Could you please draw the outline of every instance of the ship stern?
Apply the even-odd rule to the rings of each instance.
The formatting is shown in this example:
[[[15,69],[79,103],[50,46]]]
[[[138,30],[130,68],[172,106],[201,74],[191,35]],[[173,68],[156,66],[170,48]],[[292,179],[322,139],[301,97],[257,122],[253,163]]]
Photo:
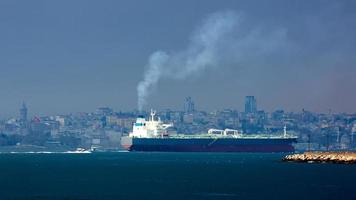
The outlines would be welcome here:
[[[121,138],[121,146],[126,150],[130,151],[132,146],[132,137],[126,136],[125,136]]]

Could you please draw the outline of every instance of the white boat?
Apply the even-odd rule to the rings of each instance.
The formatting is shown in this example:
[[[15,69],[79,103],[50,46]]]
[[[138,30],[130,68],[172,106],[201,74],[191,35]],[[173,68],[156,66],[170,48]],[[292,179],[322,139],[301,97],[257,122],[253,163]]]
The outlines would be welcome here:
[[[83,148],[78,148],[74,151],[68,151],[65,153],[93,153],[89,150],[87,150]]]

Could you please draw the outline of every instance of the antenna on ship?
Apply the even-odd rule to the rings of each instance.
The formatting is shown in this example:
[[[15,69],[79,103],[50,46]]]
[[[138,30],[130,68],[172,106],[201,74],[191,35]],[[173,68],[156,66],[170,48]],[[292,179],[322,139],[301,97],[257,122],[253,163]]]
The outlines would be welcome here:
[[[284,138],[288,137],[287,136],[287,128],[285,123],[284,128]]]

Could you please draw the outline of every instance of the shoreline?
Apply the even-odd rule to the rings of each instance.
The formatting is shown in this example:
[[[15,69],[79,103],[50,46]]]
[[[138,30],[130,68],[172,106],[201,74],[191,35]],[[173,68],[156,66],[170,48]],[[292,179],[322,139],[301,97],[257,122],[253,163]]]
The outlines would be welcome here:
[[[328,163],[349,164],[356,164],[356,152],[320,152],[316,151],[314,152],[307,152],[295,154],[288,155],[283,158],[282,161],[300,162],[307,163],[317,162],[318,163]]]

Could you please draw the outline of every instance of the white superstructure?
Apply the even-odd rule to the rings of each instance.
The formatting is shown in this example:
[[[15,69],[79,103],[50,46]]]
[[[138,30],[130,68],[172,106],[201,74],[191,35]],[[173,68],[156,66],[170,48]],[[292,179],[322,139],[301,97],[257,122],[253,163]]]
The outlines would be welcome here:
[[[167,136],[167,128],[172,126],[172,124],[164,124],[159,117],[157,121],[155,118],[156,112],[152,110],[151,111],[149,120],[147,120],[143,117],[138,117],[136,121],[133,125],[133,129],[132,133],[129,134],[130,137],[149,138],[156,137],[160,137]]]

